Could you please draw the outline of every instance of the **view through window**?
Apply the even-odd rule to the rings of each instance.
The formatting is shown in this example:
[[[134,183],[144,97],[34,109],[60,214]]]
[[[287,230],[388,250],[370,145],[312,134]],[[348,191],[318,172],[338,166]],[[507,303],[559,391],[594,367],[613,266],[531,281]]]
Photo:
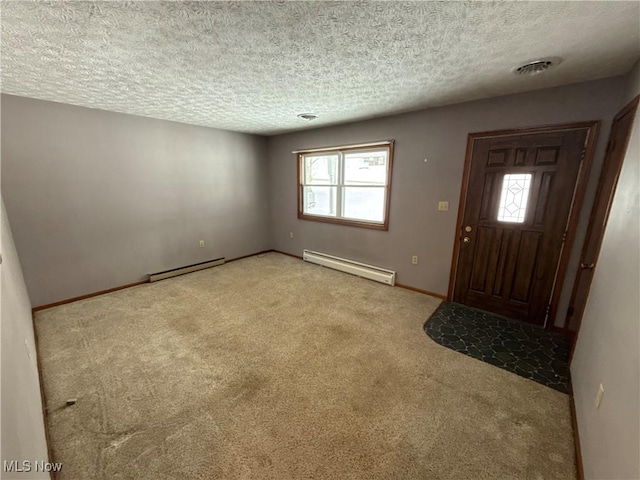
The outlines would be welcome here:
[[[388,228],[388,209],[391,167],[392,163],[392,143],[387,143],[356,148],[330,149],[299,154],[300,179],[299,190],[299,217],[306,219],[358,225],[384,229]]]

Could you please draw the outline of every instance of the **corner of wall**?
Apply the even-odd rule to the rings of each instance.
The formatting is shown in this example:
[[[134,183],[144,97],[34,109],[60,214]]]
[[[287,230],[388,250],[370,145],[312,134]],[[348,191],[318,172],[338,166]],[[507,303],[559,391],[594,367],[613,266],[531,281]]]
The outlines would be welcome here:
[[[19,466],[24,461],[48,461],[48,455],[41,395],[34,330],[30,303],[6,212],[2,201],[1,234],[2,263],[0,267],[0,295],[2,300],[0,310],[0,320],[2,333],[1,344],[1,414],[2,420],[1,443],[1,461],[17,461]],[[24,478],[49,478],[48,474],[42,472],[35,476],[25,474]]]
[[[598,260],[576,344],[571,369],[571,374],[581,455],[586,479],[614,478],[640,478],[640,366],[637,361],[640,356],[640,323],[640,306],[637,295],[640,288],[640,277],[638,245],[640,241],[640,209],[638,193],[640,186],[640,115],[637,111],[634,125],[614,196]],[[619,110],[640,93],[640,63],[636,63],[625,79],[626,88],[621,96]],[[600,384],[605,388],[600,404],[596,405],[595,400]]]

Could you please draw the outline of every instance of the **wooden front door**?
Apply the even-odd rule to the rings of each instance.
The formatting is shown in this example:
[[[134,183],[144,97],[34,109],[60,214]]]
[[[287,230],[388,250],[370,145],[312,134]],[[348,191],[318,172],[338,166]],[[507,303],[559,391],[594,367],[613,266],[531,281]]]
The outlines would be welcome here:
[[[473,138],[470,142],[471,151],[466,194],[463,202],[453,296],[454,301],[509,317],[537,324],[544,324],[548,311],[568,226],[568,221],[575,193],[584,191],[576,188],[590,132],[590,127],[574,128],[559,128],[539,133],[523,133]],[[581,179],[586,178],[584,170],[589,166],[584,164]]]
[[[588,228],[580,259],[580,267],[577,273],[565,322],[565,329],[573,335],[577,332],[582,318],[598,257],[608,218],[609,212],[628,145],[640,97],[636,98],[623,108],[614,118],[594,204],[592,209]]]

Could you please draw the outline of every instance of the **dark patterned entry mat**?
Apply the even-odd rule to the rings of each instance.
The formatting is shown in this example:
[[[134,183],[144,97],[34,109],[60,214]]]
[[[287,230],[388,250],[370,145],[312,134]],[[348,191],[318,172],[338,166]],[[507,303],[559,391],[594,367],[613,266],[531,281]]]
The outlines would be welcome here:
[[[569,393],[568,366],[570,351],[570,342],[562,335],[531,324],[509,319],[451,302],[443,302],[425,324],[424,329],[427,335],[436,342],[441,345],[547,386],[563,393]]]

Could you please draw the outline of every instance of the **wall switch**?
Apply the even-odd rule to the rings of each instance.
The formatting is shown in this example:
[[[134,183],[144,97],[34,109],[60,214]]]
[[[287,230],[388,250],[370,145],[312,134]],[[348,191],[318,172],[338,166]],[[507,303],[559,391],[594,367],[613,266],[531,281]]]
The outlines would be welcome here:
[[[205,246],[205,244],[204,240],[200,240],[199,243],[199,245],[201,248]]]
[[[418,263],[418,256],[412,256],[412,264],[417,265]]]
[[[292,240],[294,238],[294,234],[295,233],[291,232],[290,231],[289,236]]]
[[[448,211],[449,209],[449,202],[447,201],[439,201],[438,204],[438,211]]]
[[[598,389],[595,401],[595,404],[596,408],[599,408],[602,398],[604,392],[604,388],[602,384],[600,384]]]

